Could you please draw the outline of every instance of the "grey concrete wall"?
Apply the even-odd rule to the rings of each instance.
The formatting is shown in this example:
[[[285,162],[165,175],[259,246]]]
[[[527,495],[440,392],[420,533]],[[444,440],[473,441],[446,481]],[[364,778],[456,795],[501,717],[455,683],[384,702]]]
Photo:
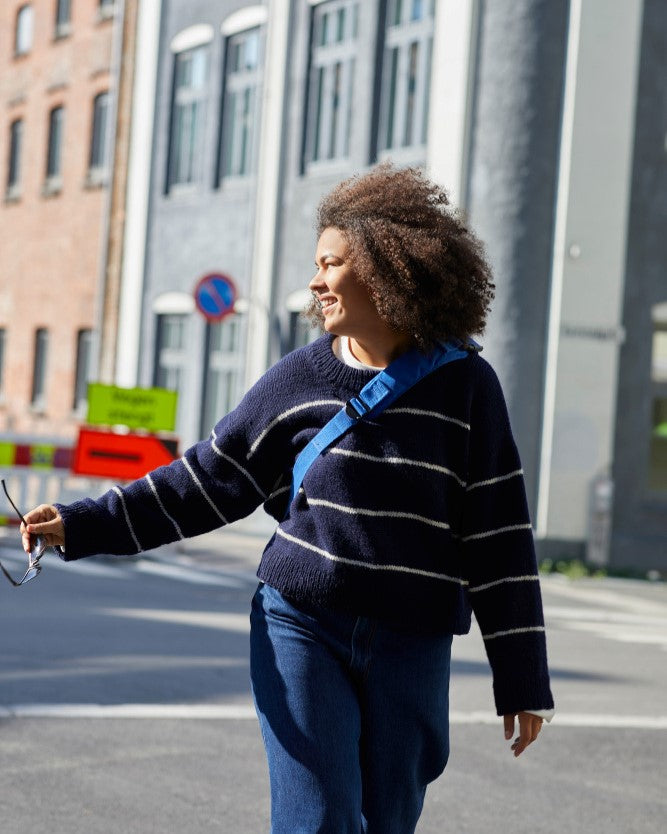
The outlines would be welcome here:
[[[667,172],[665,143],[667,134],[667,5],[661,0],[645,0],[635,139],[624,312],[626,339],[621,352],[613,475],[615,487],[611,565],[615,567],[656,568],[667,571],[667,493],[650,492],[647,487],[651,414],[651,362],[652,340],[651,308],[654,304],[667,301]]]
[[[288,334],[288,315],[285,308],[285,300],[290,293],[306,287],[314,272],[314,256],[316,243],[315,220],[317,206],[322,196],[341,180],[368,167],[375,61],[375,51],[379,0],[370,0],[360,3],[358,46],[355,73],[355,90],[350,139],[350,153],[349,158],[318,163],[301,173],[303,131],[307,91],[307,74],[311,7],[303,0],[298,0],[294,5],[292,51],[287,87],[288,103],[285,129],[287,133],[283,187],[279,216],[277,258],[277,282],[275,290],[275,308],[282,338],[282,346],[275,338],[271,346],[271,357],[274,362],[286,345],[284,337]]]
[[[152,311],[154,299],[165,292],[176,291],[190,293],[201,276],[215,270],[223,271],[234,279],[241,296],[247,295],[250,273],[255,185],[254,176],[225,182],[219,188],[216,182],[223,54],[223,38],[220,31],[221,22],[235,11],[255,3],[226,0],[164,0],[163,9],[156,103],[152,179],[149,211],[140,369],[140,384],[152,385],[155,344],[155,316]],[[203,23],[210,24],[214,31],[214,38],[209,47],[209,75],[210,81],[200,182],[191,186],[177,186],[165,194],[167,170],[174,60],[169,44],[175,35],[190,26]],[[179,434],[186,445],[197,440],[202,396],[205,326],[204,319],[196,312],[189,322],[190,363],[181,400]]]
[[[503,385],[524,468],[531,512],[535,514],[542,414],[542,400],[559,142],[567,35],[568,0],[489,0],[481,3],[477,70],[472,126],[467,204],[472,227],[483,240],[495,274],[496,300],[484,340],[484,356],[495,366]]]

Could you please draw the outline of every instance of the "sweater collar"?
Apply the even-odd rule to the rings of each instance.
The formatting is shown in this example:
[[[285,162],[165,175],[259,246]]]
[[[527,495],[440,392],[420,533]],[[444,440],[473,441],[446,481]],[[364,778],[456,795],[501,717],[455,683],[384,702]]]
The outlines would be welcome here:
[[[327,333],[311,344],[312,356],[319,374],[327,379],[337,388],[356,393],[379,372],[371,369],[358,369],[347,365],[336,357],[332,346],[334,335]]]

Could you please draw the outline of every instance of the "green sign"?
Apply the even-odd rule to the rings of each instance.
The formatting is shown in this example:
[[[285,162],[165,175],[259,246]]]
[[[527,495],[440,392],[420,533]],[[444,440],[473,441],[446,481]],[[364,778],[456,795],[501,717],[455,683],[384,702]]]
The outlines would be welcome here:
[[[124,388],[96,383],[90,383],[88,387],[88,408],[87,423],[91,425],[122,425],[132,429],[140,428],[151,432],[164,431],[173,431],[175,427],[177,400],[177,392],[156,388]]]

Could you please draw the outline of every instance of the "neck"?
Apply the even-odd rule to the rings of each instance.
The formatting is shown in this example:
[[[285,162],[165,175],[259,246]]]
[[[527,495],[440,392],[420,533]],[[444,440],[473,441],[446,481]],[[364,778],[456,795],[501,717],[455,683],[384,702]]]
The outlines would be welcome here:
[[[411,339],[406,335],[392,332],[380,337],[370,339],[350,337],[350,349],[355,358],[367,365],[382,368],[386,367],[396,358],[407,351],[411,346]]]

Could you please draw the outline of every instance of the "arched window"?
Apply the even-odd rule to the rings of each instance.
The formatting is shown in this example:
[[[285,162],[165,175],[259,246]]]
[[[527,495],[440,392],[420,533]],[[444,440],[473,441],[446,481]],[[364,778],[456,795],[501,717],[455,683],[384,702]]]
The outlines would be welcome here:
[[[93,103],[93,111],[90,156],[89,166],[91,171],[95,171],[101,176],[105,175],[108,165],[108,153],[109,105],[109,93],[105,91],[95,96]]]
[[[171,49],[174,54],[171,124],[169,142],[169,156],[167,178],[167,192],[172,186],[192,184],[200,180],[202,175],[203,148],[206,119],[206,108],[209,90],[209,46],[213,36],[213,27],[203,24],[190,27],[177,35],[171,42]]]
[[[27,4],[19,8],[16,19],[15,38],[15,56],[27,54],[31,49],[33,44],[34,18],[32,5]]]

